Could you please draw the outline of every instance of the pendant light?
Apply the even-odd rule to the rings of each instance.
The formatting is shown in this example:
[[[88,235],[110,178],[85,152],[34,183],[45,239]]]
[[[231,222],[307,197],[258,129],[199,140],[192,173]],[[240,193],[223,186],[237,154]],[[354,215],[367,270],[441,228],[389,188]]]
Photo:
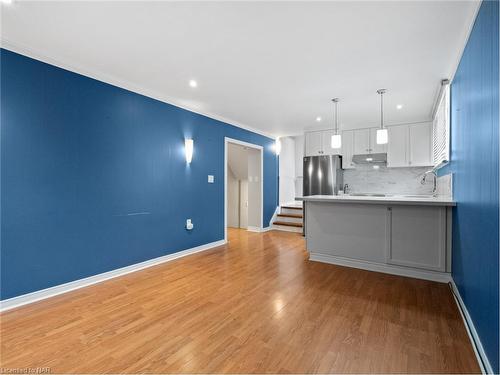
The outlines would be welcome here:
[[[334,135],[331,136],[331,148],[334,149],[340,149],[342,144],[341,139],[341,135],[339,134],[338,121],[338,105],[339,99],[335,98],[331,100],[334,104],[334,120],[335,126],[334,131]]]
[[[380,96],[381,102],[381,110],[380,115],[381,113],[380,129],[377,130],[376,135],[376,143],[379,144],[387,144],[388,142],[388,131],[384,126],[384,122],[383,101],[383,95],[388,91],[385,89],[381,89],[377,90],[377,92]]]

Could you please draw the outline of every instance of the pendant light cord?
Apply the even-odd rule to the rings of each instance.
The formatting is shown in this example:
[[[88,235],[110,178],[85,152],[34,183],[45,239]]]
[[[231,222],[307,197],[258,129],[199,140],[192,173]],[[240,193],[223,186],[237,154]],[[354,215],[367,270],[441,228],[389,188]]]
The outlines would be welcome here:
[[[380,89],[376,92],[380,95],[381,100],[380,101],[380,128],[383,129],[384,129],[384,115],[383,108],[384,110],[383,103],[383,97],[387,90],[385,89]]]
[[[335,135],[338,135],[338,103],[339,99],[338,98],[334,98],[333,100],[332,98],[332,102],[334,102],[334,115],[335,131]]]

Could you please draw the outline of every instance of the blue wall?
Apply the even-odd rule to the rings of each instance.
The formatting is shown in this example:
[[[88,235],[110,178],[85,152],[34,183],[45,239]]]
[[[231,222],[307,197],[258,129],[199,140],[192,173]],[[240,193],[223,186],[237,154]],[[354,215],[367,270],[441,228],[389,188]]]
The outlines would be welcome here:
[[[451,87],[451,163],[440,174],[454,172],[454,197],[458,204],[453,215],[453,246],[452,275],[476,328],[490,362],[495,372],[499,373],[499,166],[499,111],[498,107],[499,99],[499,5],[498,1],[483,1]]]
[[[224,238],[224,136],[264,146],[264,226],[268,225],[277,204],[277,159],[272,150],[274,140],[93,79],[64,70],[2,49],[1,58],[1,300],[111,270]],[[194,138],[195,150],[192,165],[186,165],[183,149],[185,136]],[[184,228],[186,218],[192,218],[196,228],[189,233]],[[207,184],[207,174],[215,174],[215,184]]]

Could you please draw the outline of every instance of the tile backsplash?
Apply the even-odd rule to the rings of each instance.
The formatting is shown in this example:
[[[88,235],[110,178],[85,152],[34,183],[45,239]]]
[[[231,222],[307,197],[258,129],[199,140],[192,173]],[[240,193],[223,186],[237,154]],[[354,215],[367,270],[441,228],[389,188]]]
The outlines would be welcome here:
[[[423,185],[421,184],[422,174],[431,168],[427,167],[399,168],[388,168],[381,165],[379,169],[375,169],[370,165],[359,165],[354,169],[344,170],[344,184],[349,184],[350,192],[357,193],[375,193],[398,194],[432,194],[433,183],[432,178],[428,178],[427,182]]]

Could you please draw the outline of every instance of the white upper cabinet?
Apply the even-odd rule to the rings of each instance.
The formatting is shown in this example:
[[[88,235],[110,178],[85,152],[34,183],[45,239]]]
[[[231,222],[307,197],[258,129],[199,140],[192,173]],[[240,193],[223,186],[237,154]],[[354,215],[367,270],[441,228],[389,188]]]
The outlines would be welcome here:
[[[370,129],[361,129],[357,130],[354,130],[354,154],[365,154],[370,153]]]
[[[387,149],[386,145],[378,145],[376,142],[376,132],[378,128],[370,128],[364,129],[354,130],[354,154],[359,154],[382,153],[386,153]]]
[[[305,133],[305,156],[312,156],[323,155],[322,132],[318,131],[314,131],[316,132],[309,132]]]
[[[305,132],[305,156],[331,155],[337,155],[341,153],[341,149],[335,149],[331,147],[331,137],[335,132],[332,130],[326,130],[322,131]]]
[[[341,149],[335,149],[331,148],[331,137],[335,132],[332,130],[305,132],[305,156],[331,155],[342,154],[342,169],[350,169],[356,167],[352,160],[353,155],[361,154],[382,153],[387,153],[387,167],[391,168],[400,167],[409,167],[432,166],[432,123],[419,123],[417,124],[392,126],[388,127],[388,144],[380,145],[376,144],[376,132],[378,128],[373,128],[349,130],[342,131],[342,145]]]
[[[411,166],[430,166],[433,164],[432,159],[432,149],[431,145],[432,133],[432,123],[426,124],[417,124],[409,125],[409,160]]]
[[[394,126],[388,127],[389,139],[387,150],[387,167],[407,167],[428,166],[432,166],[431,145],[432,131],[430,122],[423,124],[418,124]]]
[[[380,128],[370,128],[370,153],[386,153],[387,151],[387,144],[377,144],[376,141],[376,136],[377,130]]]
[[[408,166],[407,156],[408,134],[408,126],[394,126],[388,128],[388,135],[387,158],[387,167],[403,167]]]
[[[342,169],[352,169],[356,167],[352,161],[352,159],[354,148],[354,131],[342,131]]]

